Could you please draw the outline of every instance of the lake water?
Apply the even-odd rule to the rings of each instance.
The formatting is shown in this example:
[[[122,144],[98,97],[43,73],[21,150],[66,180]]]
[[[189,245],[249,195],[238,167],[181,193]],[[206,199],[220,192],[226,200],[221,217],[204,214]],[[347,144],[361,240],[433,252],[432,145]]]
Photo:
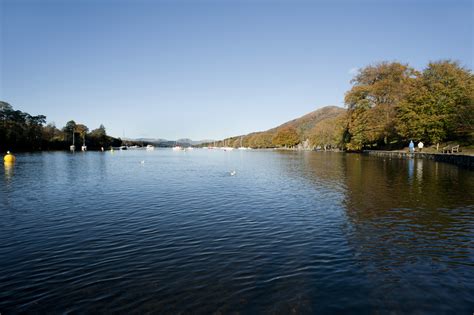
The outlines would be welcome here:
[[[303,152],[195,150],[186,152],[161,149],[150,152],[144,151],[18,154],[16,166],[0,169],[0,313],[5,314],[22,312],[51,313],[111,313],[257,313],[284,314],[293,313],[457,313],[472,314],[474,310],[474,172],[449,165],[426,160],[385,159],[354,154]]]

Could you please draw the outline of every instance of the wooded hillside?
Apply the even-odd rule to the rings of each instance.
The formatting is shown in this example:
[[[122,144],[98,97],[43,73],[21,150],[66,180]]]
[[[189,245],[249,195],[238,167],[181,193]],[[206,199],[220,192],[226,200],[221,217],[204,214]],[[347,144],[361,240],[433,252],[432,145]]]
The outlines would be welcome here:
[[[361,68],[351,81],[352,87],[345,95],[344,100],[347,110],[333,106],[325,107],[266,131],[229,138],[218,142],[219,146],[227,145],[236,147],[241,145],[256,148],[291,147],[304,143],[306,148],[310,147],[336,148],[354,151],[365,149],[397,149],[406,146],[409,141],[423,141],[426,145],[453,141],[467,145],[474,144],[474,78],[471,70],[463,67],[459,63],[447,60],[430,63],[420,71],[400,62],[382,62]]]

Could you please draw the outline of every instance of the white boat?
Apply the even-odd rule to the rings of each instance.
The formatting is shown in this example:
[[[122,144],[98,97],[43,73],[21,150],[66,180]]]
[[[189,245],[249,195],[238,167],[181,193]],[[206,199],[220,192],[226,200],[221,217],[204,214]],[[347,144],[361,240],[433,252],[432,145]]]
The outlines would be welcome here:
[[[148,151],[152,151],[156,148],[152,145],[150,144],[146,146],[146,150]]]
[[[186,149],[183,147],[179,145],[177,141],[175,141],[175,145],[172,149],[174,150],[172,151],[181,151],[181,150],[185,151]]]
[[[73,152],[74,152],[76,147],[75,146],[75,132],[73,128],[72,137],[72,145],[70,147],[70,151]]]
[[[249,149],[247,147],[243,147],[243,138],[241,135],[240,140],[240,147],[237,149],[241,150],[245,150]]]
[[[227,151],[231,151],[235,148],[232,147],[229,147],[226,141],[227,140],[224,140],[224,144],[223,147],[221,147],[222,150]]]

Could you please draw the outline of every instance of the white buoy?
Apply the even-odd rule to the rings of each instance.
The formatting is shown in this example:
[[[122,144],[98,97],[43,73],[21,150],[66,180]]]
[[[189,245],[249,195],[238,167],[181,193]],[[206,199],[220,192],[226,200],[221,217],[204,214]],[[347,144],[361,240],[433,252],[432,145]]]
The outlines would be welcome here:
[[[232,176],[235,176],[236,175],[236,171],[234,170],[230,172],[231,177]]]
[[[139,163],[144,164],[145,164],[145,161],[143,160]]]

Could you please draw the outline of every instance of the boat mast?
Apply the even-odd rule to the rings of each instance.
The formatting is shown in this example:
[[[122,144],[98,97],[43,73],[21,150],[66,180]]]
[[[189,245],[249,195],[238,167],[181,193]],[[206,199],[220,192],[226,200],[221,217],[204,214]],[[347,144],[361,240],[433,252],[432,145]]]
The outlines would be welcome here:
[[[75,130],[73,127],[72,132],[72,145],[70,147],[70,151],[73,152],[75,151]]]

